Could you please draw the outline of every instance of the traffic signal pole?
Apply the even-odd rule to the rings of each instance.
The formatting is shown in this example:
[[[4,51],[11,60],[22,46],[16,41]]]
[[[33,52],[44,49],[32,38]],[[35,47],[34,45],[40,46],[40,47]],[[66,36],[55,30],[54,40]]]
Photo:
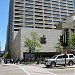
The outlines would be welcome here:
[[[65,50],[65,46],[66,48],[68,46],[69,38],[69,30],[68,29],[64,29],[64,34],[60,35],[60,39],[61,47],[62,45]],[[63,53],[65,54],[65,67],[66,65],[66,56],[67,52]]]

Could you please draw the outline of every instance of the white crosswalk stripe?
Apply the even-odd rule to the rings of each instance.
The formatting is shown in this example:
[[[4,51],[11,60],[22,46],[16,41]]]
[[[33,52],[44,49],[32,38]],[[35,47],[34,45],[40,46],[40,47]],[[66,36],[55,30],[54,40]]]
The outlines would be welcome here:
[[[37,68],[37,67],[25,65],[26,66],[18,66],[29,75],[57,75],[53,73],[45,70],[43,69]]]

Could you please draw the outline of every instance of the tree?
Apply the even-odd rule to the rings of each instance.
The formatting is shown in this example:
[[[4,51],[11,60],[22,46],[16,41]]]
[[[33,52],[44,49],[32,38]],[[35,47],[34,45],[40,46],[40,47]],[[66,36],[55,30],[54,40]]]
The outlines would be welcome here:
[[[55,49],[56,47],[56,52],[61,53],[65,50],[63,50],[63,45],[62,47],[59,39],[57,44],[56,42],[56,44]]]
[[[55,47],[56,48],[56,52],[61,53],[63,52],[63,45],[62,47],[60,43],[57,43]]]
[[[4,58],[8,58],[8,52],[5,52],[4,57]]]
[[[69,41],[69,45],[73,47],[75,47],[75,33],[74,33],[70,36]]]
[[[40,48],[41,47],[41,43],[39,41],[40,39],[37,33],[35,32],[31,32],[31,40],[30,38],[26,38],[24,42],[24,47],[25,47],[29,48],[26,50],[29,50],[31,52],[36,52],[36,50],[39,51],[36,49],[37,47]]]

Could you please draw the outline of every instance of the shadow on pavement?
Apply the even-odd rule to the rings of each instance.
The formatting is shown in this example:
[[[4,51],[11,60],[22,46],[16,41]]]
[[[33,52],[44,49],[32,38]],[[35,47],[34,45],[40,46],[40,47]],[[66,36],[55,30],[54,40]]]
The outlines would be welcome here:
[[[41,67],[43,68],[54,69],[64,69],[71,68],[75,68],[75,66],[69,66],[57,65],[57,66],[53,68],[51,67]]]

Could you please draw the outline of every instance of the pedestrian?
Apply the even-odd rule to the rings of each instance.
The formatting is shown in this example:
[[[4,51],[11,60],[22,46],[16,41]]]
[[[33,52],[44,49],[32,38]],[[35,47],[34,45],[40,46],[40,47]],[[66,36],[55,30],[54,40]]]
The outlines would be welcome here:
[[[1,63],[3,66],[4,62],[4,58],[1,59]]]

